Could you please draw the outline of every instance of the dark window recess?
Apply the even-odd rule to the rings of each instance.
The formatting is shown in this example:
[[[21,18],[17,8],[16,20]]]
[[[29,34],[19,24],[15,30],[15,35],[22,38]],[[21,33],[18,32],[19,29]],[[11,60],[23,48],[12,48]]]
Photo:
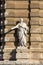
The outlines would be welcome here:
[[[4,16],[5,8],[4,9],[5,1],[4,0],[0,0],[0,47],[4,48],[3,47],[4,43],[4,18],[5,20]]]

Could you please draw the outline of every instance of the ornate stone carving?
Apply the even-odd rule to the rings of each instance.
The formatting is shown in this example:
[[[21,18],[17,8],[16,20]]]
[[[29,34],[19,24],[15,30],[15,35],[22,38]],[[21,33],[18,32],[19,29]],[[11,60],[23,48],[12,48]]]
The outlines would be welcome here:
[[[26,23],[23,22],[23,18],[21,18],[19,23],[15,26],[12,28],[11,29],[11,30],[15,30],[17,27],[17,34],[19,42],[19,46],[25,46],[26,48],[26,42],[27,44],[26,38],[27,34],[29,30],[29,29]]]

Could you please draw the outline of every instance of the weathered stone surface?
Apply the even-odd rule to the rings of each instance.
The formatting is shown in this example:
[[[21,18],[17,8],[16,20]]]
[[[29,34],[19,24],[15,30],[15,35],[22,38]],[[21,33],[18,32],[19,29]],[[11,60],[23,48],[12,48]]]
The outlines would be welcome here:
[[[33,33],[43,33],[43,26],[35,25],[37,26],[34,25],[33,27],[31,24],[30,32]]]
[[[43,49],[43,42],[31,42],[31,47],[35,48],[39,47],[39,48]]]
[[[39,16],[42,17],[43,17],[43,10],[40,10],[39,13],[40,13]]]
[[[39,25],[40,24],[39,21],[39,17],[31,17],[30,23],[30,27],[32,25]]]
[[[8,34],[10,33],[6,34],[6,37],[14,37],[14,34]]]
[[[5,18],[5,25],[16,25],[16,22],[21,20],[19,19],[21,18]],[[24,22],[27,23],[29,22],[29,18],[23,18]]]
[[[13,45],[8,45],[10,46],[6,45],[5,48],[15,48],[15,46]]]
[[[31,45],[43,45],[43,42],[31,42]]]
[[[43,53],[43,48],[37,48],[33,47],[35,48],[31,47],[30,46],[30,51],[29,49],[25,51],[23,49],[22,52],[26,53],[24,52],[28,53],[33,52],[39,53]],[[8,53],[9,52],[15,51],[15,49],[16,48],[4,48],[3,51],[4,52]],[[16,50],[16,52],[18,52],[19,54],[20,50]]]
[[[3,56],[3,58],[7,60],[8,59],[10,59],[11,55],[9,53],[5,53]]]
[[[3,60],[3,53],[0,53],[0,60]]]
[[[43,48],[37,48],[33,47],[35,48],[31,47],[30,48],[30,52],[42,53],[43,53]]]
[[[3,52],[8,53],[9,53],[16,50],[16,49],[17,48],[13,47],[9,48],[11,47],[7,48],[7,47],[3,49]]]
[[[42,0],[39,1],[39,0],[31,0],[30,7],[34,9],[31,9],[30,16],[32,17],[30,21],[30,26],[32,27],[30,28],[30,33],[32,33],[30,37],[30,41],[35,41],[35,42],[30,42],[31,44],[29,49],[26,48],[25,50],[24,48],[20,49],[17,48],[16,52],[17,51],[17,53],[18,55],[17,55],[19,59],[18,58],[16,62],[12,62],[12,65],[14,63],[14,64],[17,64],[19,65],[21,64],[24,65],[25,64],[31,63],[32,64],[32,63],[37,63],[36,65],[39,63],[41,63],[41,61],[40,60],[42,60],[43,61],[43,34],[41,34],[41,33],[43,33],[43,26],[39,26],[39,25],[43,25],[43,18],[40,18],[40,17],[43,17],[43,10],[42,10],[43,9],[43,6],[42,5],[43,5]],[[5,19],[5,25],[9,25],[9,26],[5,26],[5,32],[9,31],[11,27],[13,27],[16,24],[16,21],[19,21],[19,18],[17,18],[17,17],[20,17],[21,18],[21,17],[26,17],[26,18],[24,18],[24,22],[26,22],[26,23],[29,22],[29,18],[27,19],[28,16],[29,16],[29,10],[27,10],[29,6],[29,1],[26,0],[26,1],[24,1],[22,0],[22,1],[16,1],[15,2],[11,0],[11,1],[10,0],[8,1],[8,0],[5,0],[6,1],[6,12],[5,12],[6,19]],[[11,54],[10,54],[12,51],[15,51],[14,40],[16,39],[14,38],[13,34],[10,35],[10,33],[6,35],[5,39],[6,38],[7,41],[5,42],[5,46],[3,52],[5,52],[5,54],[3,55],[3,57],[5,60],[8,60],[11,57]],[[10,62],[7,62],[8,65],[10,63],[11,64]],[[14,8],[17,8],[18,10],[16,10]],[[11,33],[14,33],[15,31],[13,31]],[[7,9],[7,8],[11,8],[11,9]],[[36,34],[36,33],[40,33],[40,34]],[[31,25],[34,25],[34,26],[31,26]],[[41,9],[39,10],[39,8]],[[8,19],[7,17],[9,17]],[[34,35],[33,33],[35,33]],[[26,58],[28,58],[28,60]],[[19,6],[22,5],[22,6]],[[39,16],[41,16],[39,17]],[[13,25],[11,26],[11,25]],[[21,59],[22,58],[22,60]],[[18,61],[18,60],[20,60]],[[6,64],[6,62],[5,63]],[[24,7],[25,6],[25,7]],[[25,8],[25,9],[24,8]],[[11,18],[12,17],[12,18]],[[14,18],[13,17],[14,17]],[[16,18],[15,17],[16,17]],[[35,25],[34,24],[35,24]],[[11,41],[12,41],[12,42]],[[40,41],[40,42],[39,42]],[[42,42],[41,41],[42,41]],[[25,59],[24,58],[25,58]],[[4,62],[3,63],[4,63]]]
[[[17,53],[16,56],[17,59],[29,59],[31,55],[28,54],[30,53]]]
[[[38,0],[36,1],[31,1],[31,8],[39,8],[39,1]]]
[[[43,25],[43,18],[35,17],[31,17],[30,24],[31,25]]]
[[[43,1],[42,0],[40,1],[36,0],[34,1],[35,0],[31,1],[31,8],[38,8],[43,9]]]
[[[41,46],[38,47],[38,45],[33,45],[29,47],[31,48],[29,49],[33,50],[33,49],[40,52],[43,48],[39,47]],[[34,52],[35,52],[35,51],[34,50]],[[43,51],[42,50],[42,52],[43,52]]]
[[[41,41],[39,42],[43,41],[43,34],[31,34],[31,39],[30,37],[31,41]]]
[[[31,16],[36,16],[39,17],[37,16],[43,17],[43,10],[35,9],[31,9],[30,17]]]
[[[39,15],[39,9],[31,9],[30,17],[31,16],[33,16],[38,17]]]
[[[11,25],[7,26],[9,25],[5,26],[5,29],[11,29],[11,28],[15,26],[13,25],[9,26]]]
[[[43,53],[33,53],[29,52],[31,53],[17,53],[16,56],[17,59],[43,59]]]
[[[15,41],[15,37],[5,37],[5,40],[3,41],[9,42],[13,41],[14,42]]]
[[[39,21],[40,25],[43,25],[43,18],[39,18]]]
[[[20,64],[25,65],[37,65],[42,63],[41,60],[34,60],[31,59],[27,60],[22,60],[12,61],[4,60],[6,61],[1,61],[0,64],[4,64],[7,65],[5,64],[10,65],[8,64],[13,65],[22,65]],[[43,61],[43,60],[42,59],[42,61]]]
[[[6,9],[5,16],[8,17],[28,17],[29,11],[27,10],[20,10],[10,9]]]
[[[4,29],[4,33],[6,33],[12,28],[7,28],[9,29]],[[12,34],[13,33],[14,35],[15,31],[16,30],[12,30],[14,31],[8,32]]]
[[[5,8],[21,8],[19,9],[23,8],[24,10],[24,8],[28,8],[28,3],[29,5],[28,1],[6,1]],[[24,7],[24,6],[25,6],[26,7]]]
[[[24,47],[17,47],[16,51],[18,52],[16,53],[24,53],[29,52],[29,49],[28,48],[23,46]]]
[[[39,1],[39,8],[42,9],[43,9],[43,1]]]

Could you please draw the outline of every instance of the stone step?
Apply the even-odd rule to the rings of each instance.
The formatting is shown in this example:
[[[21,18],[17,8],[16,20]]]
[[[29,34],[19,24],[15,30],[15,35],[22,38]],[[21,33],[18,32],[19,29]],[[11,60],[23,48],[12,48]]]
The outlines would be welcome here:
[[[17,59],[43,59],[43,53],[35,53],[37,52],[33,53],[29,52],[31,53],[17,53],[16,56]]]
[[[17,59],[29,59],[30,57],[29,53],[17,53],[16,56]]]
[[[28,17],[29,11],[27,10],[20,10],[10,9],[6,9],[5,16],[8,17]]]
[[[5,25],[14,25],[18,22],[16,21],[20,21],[20,18],[15,18],[11,17],[13,18],[8,17],[10,18],[5,18]],[[24,22],[27,23],[29,22],[29,18],[23,18]]]
[[[21,53],[25,52],[23,53],[27,52],[25,53],[34,52],[39,53],[43,53],[43,48],[39,48],[33,47],[30,46],[30,49],[23,49],[22,51],[22,49],[10,48],[4,48],[3,51],[4,52],[8,53],[14,51],[19,52],[17,53],[23,52]]]
[[[18,8],[22,9],[20,8],[25,9],[26,8],[27,10],[29,2],[27,1],[6,1],[5,8]],[[24,8],[24,6],[25,6],[25,7]]]
[[[13,61],[5,60],[0,62],[0,65],[3,65],[4,62],[4,65],[7,65],[5,64],[10,65],[8,64],[13,65],[22,65],[20,64],[25,65],[38,65],[36,64],[41,65],[43,61],[42,59],[42,61],[40,60],[30,59],[26,60],[28,59],[24,60],[26,59],[20,59],[22,60]]]
[[[19,59],[17,60],[22,59],[36,59],[40,60],[38,59],[43,59],[43,53],[17,53],[16,55],[16,59]],[[7,60],[8,59],[10,59],[10,57],[15,57],[15,53],[10,54],[12,53],[4,53],[3,56],[3,58]]]
[[[26,65],[24,64],[29,65],[34,65],[37,64],[35,65],[40,64],[42,63],[38,60],[34,59],[27,59],[29,60],[25,59],[27,60],[22,59],[21,60],[17,60],[17,64],[21,64]]]

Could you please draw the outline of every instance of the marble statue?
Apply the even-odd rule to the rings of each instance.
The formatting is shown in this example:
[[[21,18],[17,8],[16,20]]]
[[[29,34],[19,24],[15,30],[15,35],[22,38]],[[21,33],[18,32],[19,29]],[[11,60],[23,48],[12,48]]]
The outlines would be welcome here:
[[[21,18],[19,23],[15,26],[12,28],[10,29],[13,30],[17,28],[18,29],[17,33],[19,41],[20,46],[25,46],[26,48],[26,42],[27,44],[26,37],[26,36],[29,30],[29,28],[26,23],[23,22],[23,18]]]

